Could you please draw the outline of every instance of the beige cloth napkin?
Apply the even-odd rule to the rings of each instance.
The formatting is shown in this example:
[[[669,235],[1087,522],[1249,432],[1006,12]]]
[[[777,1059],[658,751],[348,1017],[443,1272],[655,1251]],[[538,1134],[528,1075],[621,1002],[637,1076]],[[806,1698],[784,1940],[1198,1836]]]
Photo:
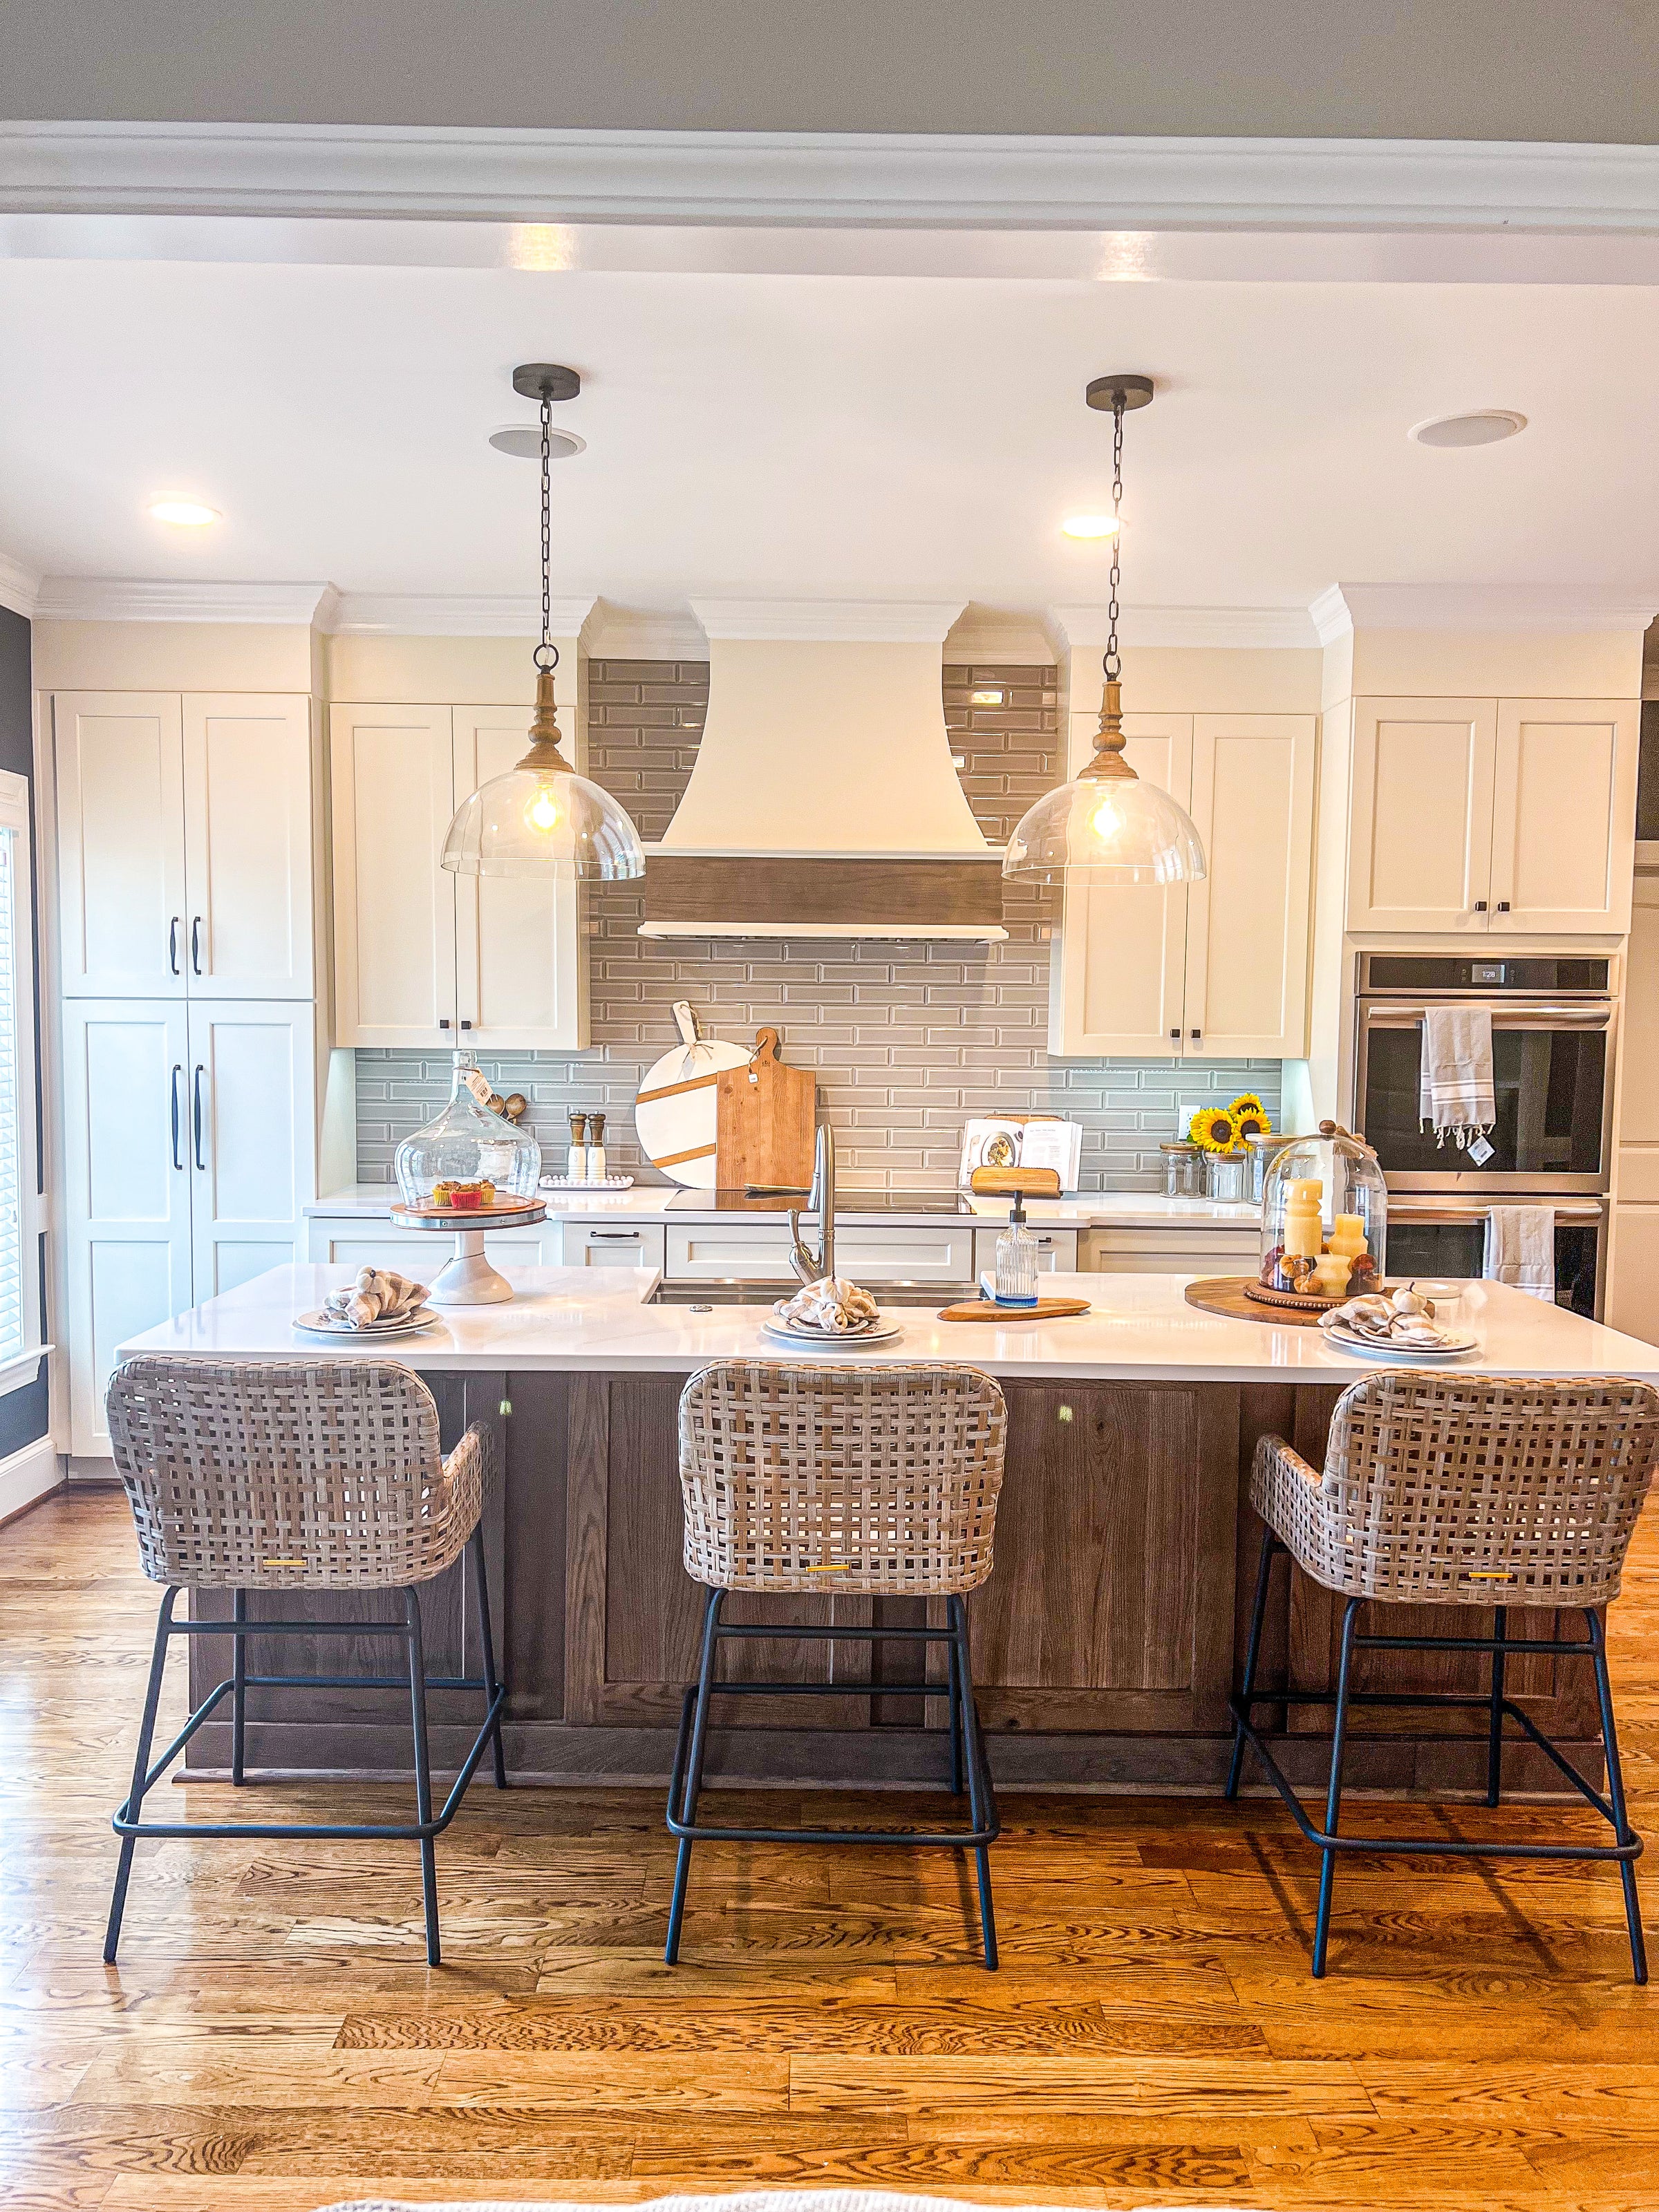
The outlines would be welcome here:
[[[1485,1279],[1504,1282],[1553,1305],[1556,1294],[1553,1208],[1545,1206],[1493,1206],[1487,1214],[1482,1272]]]

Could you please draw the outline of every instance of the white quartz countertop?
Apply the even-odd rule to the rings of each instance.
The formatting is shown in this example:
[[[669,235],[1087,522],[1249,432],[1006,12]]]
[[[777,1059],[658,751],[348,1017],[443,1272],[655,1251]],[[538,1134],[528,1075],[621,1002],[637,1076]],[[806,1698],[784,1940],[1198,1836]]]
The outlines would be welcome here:
[[[1174,1200],[1152,1193],[1102,1191],[1025,1202],[1028,1218],[1038,1225],[1063,1228],[1256,1226],[1260,1210],[1252,1203],[1225,1203],[1203,1199]],[[768,1219],[773,1209],[722,1210],[700,1201],[704,1194],[658,1185],[621,1191],[544,1190],[538,1193],[550,1218],[586,1222],[625,1218],[639,1221]],[[312,1217],[386,1218],[397,1194],[392,1185],[358,1183],[305,1205],[303,1212]],[[949,1214],[888,1210],[860,1212],[860,1192],[844,1188],[838,1196],[837,1220],[898,1226],[936,1225]],[[1007,1218],[1009,1200],[969,1197],[973,1218],[1000,1224]],[[787,1203],[781,1200],[775,1209],[779,1217],[787,1212]]]
[[[1073,1320],[944,1324],[931,1308],[890,1308],[903,1335],[879,1347],[821,1354],[784,1346],[762,1333],[768,1308],[719,1305],[699,1314],[686,1305],[647,1304],[659,1277],[652,1269],[502,1268],[519,1295],[498,1306],[448,1309],[428,1332],[380,1342],[313,1337],[292,1328],[293,1318],[352,1275],[346,1267],[280,1267],[117,1347],[116,1359],[158,1352],[225,1360],[345,1357],[387,1358],[429,1370],[687,1372],[719,1358],[833,1358],[838,1361],[947,1360],[973,1364],[999,1375],[1175,1381],[1344,1382],[1388,1364],[1335,1351],[1318,1330],[1212,1316],[1185,1304],[1183,1275],[1058,1274],[1044,1278],[1045,1292],[1091,1299],[1091,1311]],[[1454,1364],[1460,1370],[1525,1376],[1626,1374],[1659,1382],[1659,1348],[1493,1283],[1468,1284],[1455,1320],[1481,1349]]]

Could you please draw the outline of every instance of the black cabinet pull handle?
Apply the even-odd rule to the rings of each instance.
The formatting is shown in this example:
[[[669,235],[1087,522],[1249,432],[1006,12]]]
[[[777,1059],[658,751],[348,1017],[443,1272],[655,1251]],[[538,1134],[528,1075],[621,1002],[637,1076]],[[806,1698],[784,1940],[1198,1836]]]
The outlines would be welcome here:
[[[1201,1030],[1198,1028],[1193,1028],[1190,1031],[1190,1038],[1194,1041],[1199,1041],[1201,1037]]]
[[[1487,911],[1487,902],[1484,900],[1479,900],[1474,902],[1474,910],[1478,913]]]
[[[204,1115],[202,1084],[205,1066],[198,1062],[195,1067],[193,1079],[193,1139],[195,1164],[198,1170],[205,1171],[207,1163],[203,1156]]]
[[[438,1026],[442,1030],[448,1030],[452,1025],[450,1018],[440,1018]]]
[[[168,956],[171,972],[176,976],[181,974],[178,954],[178,934],[180,924],[180,917],[175,915],[171,919],[168,937]]]
[[[1171,1040],[1179,1042],[1181,1032],[1179,1027],[1172,1027],[1170,1030],[1169,1034]]]
[[[463,1031],[471,1030],[474,1025],[472,1020],[469,1018],[464,1018],[460,1020],[459,1026]]]
[[[199,936],[201,923],[201,916],[194,916],[191,921],[191,957],[192,972],[198,976],[203,973],[200,962]]]
[[[173,1162],[175,1170],[183,1171],[186,1164],[180,1154],[181,1111],[179,1079],[183,1072],[183,1065],[176,1062],[173,1066],[170,1081],[171,1105],[171,1125]]]
[[[1504,900],[1498,902],[1497,910],[1501,913],[1510,911],[1510,901]]]

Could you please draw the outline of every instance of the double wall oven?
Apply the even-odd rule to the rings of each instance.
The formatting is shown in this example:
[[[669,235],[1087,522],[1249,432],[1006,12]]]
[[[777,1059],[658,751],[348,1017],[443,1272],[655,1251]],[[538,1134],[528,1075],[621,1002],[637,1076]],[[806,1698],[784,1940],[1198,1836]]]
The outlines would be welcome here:
[[[1613,1009],[1610,960],[1607,957],[1364,953],[1358,1002],[1355,1123],[1375,1149],[1389,1187],[1389,1264],[1391,1273],[1464,1278],[1480,1274],[1487,1213],[1493,1205],[1541,1204],[1555,1210],[1557,1303],[1590,1316],[1598,1312],[1604,1265],[1612,1133]],[[1443,1146],[1419,1117],[1422,1022],[1427,1008],[1474,1003],[1492,1008],[1496,1122],[1488,1137],[1492,1152],[1478,1167],[1448,1139]]]

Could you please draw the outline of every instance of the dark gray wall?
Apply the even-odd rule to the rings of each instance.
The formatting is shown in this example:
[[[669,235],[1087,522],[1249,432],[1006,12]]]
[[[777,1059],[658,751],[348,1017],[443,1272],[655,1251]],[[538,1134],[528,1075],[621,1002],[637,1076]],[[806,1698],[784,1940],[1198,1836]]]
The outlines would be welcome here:
[[[28,621],[9,610],[0,607],[0,769],[21,774],[33,782],[31,714],[31,631]],[[44,1360],[36,1381],[27,1388],[0,1396],[0,1457],[46,1434],[49,1427],[47,1378]],[[35,1103],[38,1130],[39,1098]],[[37,1158],[44,1157],[37,1146]]]
[[[1659,137],[1659,0],[839,0],[832,6],[781,0],[7,0],[0,66],[0,117],[719,129],[1401,137],[1649,143]]]

